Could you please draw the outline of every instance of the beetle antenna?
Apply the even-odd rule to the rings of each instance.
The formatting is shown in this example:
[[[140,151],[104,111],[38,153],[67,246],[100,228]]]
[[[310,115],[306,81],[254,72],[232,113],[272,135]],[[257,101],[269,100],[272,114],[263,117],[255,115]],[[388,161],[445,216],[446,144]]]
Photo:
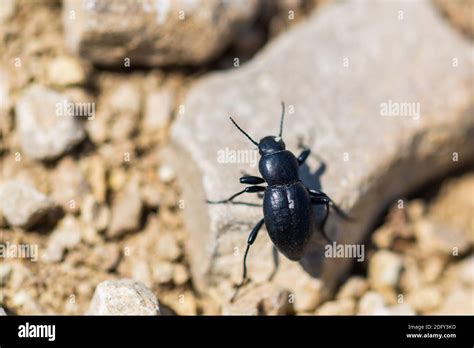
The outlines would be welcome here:
[[[235,121],[234,121],[232,117],[230,117],[230,119],[235,126],[247,137],[250,141],[258,147],[260,145],[252,139],[243,129],[239,127]]]
[[[280,125],[280,130],[279,135],[280,139],[282,137],[283,125],[284,121],[285,105],[283,101],[281,102],[282,110]]]

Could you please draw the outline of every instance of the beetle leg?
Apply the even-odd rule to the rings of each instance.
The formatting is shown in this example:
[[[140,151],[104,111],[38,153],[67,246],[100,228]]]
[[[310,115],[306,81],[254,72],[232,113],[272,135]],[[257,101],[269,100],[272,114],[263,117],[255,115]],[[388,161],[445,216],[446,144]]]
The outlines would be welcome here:
[[[299,165],[302,165],[306,160],[310,153],[310,149],[309,148],[305,148],[298,157],[297,160]]]
[[[307,188],[308,192],[310,196],[310,198],[317,198],[324,197],[328,199],[331,203],[333,201],[323,192],[319,190],[315,189],[311,189]]]
[[[264,221],[263,217],[255,226],[252,230],[248,238],[247,245],[244,256],[243,263],[243,277],[241,283],[238,285],[234,294],[230,301],[233,302],[235,299],[237,295],[239,290],[245,283],[247,279],[247,272],[246,261],[250,246],[254,243],[258,234],[258,233],[262,226],[264,222]]]
[[[257,176],[247,175],[249,174],[244,174],[244,176],[240,178],[240,183],[244,184],[248,184],[255,185],[265,183],[265,180],[262,178]],[[263,192],[258,192],[257,194],[259,198],[263,198]]]
[[[313,189],[308,189],[308,192],[311,198],[313,198],[324,197],[328,199],[330,205],[335,211],[339,216],[345,220],[352,220],[343,210],[334,203],[334,201],[323,192],[319,190]]]
[[[279,266],[279,258],[278,249],[273,244],[272,253],[273,261],[274,265],[274,269],[268,279],[269,281],[273,280],[274,276],[275,276]]]
[[[206,200],[207,203],[212,204],[219,204],[232,202],[234,198],[244,193],[253,193],[262,192],[266,190],[266,187],[260,186],[250,186],[248,187],[247,187],[243,190],[238,192],[227,199],[219,201],[214,201]]]
[[[244,176],[240,178],[240,183],[242,184],[246,184],[255,185],[265,183],[265,181],[263,178],[255,176]]]
[[[332,241],[327,234],[325,230],[325,226],[327,219],[329,215],[329,210],[330,200],[328,197],[320,196],[312,196],[311,199],[311,203],[314,205],[325,205],[326,211],[325,210],[325,215],[319,227],[322,232],[324,237],[325,237],[328,242],[332,242]]]

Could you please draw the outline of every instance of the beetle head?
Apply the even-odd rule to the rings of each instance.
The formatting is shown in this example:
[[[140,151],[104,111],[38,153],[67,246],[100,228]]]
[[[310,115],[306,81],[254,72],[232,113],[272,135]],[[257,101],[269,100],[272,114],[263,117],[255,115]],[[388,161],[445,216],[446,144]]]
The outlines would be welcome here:
[[[282,112],[281,116],[280,125],[279,136],[267,136],[261,139],[259,143],[255,141],[234,121],[231,116],[230,119],[237,129],[243,133],[251,142],[257,146],[261,155],[274,153],[280,151],[285,150],[285,144],[282,139],[283,124],[284,120],[284,115],[285,107],[283,101],[281,104],[282,108]]]
[[[260,140],[260,142],[258,146],[260,154],[262,155],[269,154],[280,151],[285,150],[285,144],[280,136],[266,136]]]

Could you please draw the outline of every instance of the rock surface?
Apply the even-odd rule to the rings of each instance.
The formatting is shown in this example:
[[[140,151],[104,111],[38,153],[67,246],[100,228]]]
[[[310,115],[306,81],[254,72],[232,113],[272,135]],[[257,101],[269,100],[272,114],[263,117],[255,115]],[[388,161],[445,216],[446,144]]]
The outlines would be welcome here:
[[[403,265],[403,261],[401,256],[386,250],[381,250],[374,254],[369,264],[369,282],[372,288],[375,289],[394,288],[398,282],[401,269]]]
[[[81,226],[76,219],[72,216],[68,216],[63,219],[58,227],[54,230],[49,239],[48,245],[44,256],[45,260],[49,262],[58,262],[62,260],[66,251],[76,246],[81,240]]]
[[[115,199],[112,206],[111,220],[109,228],[107,230],[107,237],[112,238],[121,236],[126,233],[136,231],[140,226],[140,220],[142,211],[143,203],[142,203],[137,180],[131,180],[124,189]]]
[[[472,133],[474,126],[472,95],[472,45],[450,28],[430,2],[395,2],[374,4],[355,2],[337,3],[322,9],[300,25],[279,37],[248,64],[230,72],[216,73],[195,84],[188,93],[172,131],[173,145],[169,152],[184,191],[185,215],[190,236],[187,247],[191,260],[193,282],[201,292],[211,288],[227,289],[240,280],[243,252],[249,232],[262,216],[261,208],[242,205],[205,205],[205,199],[217,200],[226,198],[243,188],[237,180],[243,171],[254,175],[258,173],[251,155],[234,163],[219,160],[219,154],[226,151],[250,151],[255,148],[227,119],[231,114],[243,129],[257,140],[278,130],[281,99],[287,103],[287,116],[283,136],[288,148],[296,152],[298,139],[302,137],[313,153],[302,170],[303,181],[310,187],[320,188],[356,219],[348,224],[331,214],[326,227],[332,238],[342,243],[358,243],[362,241],[377,217],[389,203],[410,192],[424,183],[472,161],[474,147]],[[291,292],[301,291],[307,284],[288,281],[294,273],[304,272],[323,278],[322,295],[345,275],[353,259],[323,259],[323,249],[316,244],[299,264],[290,262],[281,256],[277,273],[273,281]],[[272,246],[263,228],[251,249],[248,260],[249,277],[255,282],[267,282],[273,269]],[[239,201],[260,203],[253,195],[243,195]],[[326,165],[321,176],[318,159],[322,159]],[[453,161],[453,153],[457,153],[461,161]],[[221,301],[225,302],[229,297],[223,294]],[[400,7],[405,13],[399,20]]]
[[[41,305],[37,302],[32,294],[26,290],[21,289],[12,297],[12,303],[15,307],[20,308],[30,315],[45,315],[44,310]]]
[[[166,284],[172,281],[173,277],[174,268],[172,263],[168,262],[159,262],[154,265],[153,266],[153,280],[158,284]]]
[[[293,307],[290,295],[287,291],[272,285],[261,285],[241,293],[236,299],[234,303],[230,303],[224,306],[222,310],[222,315],[285,315],[290,313]]]
[[[12,267],[8,264],[1,264],[0,267],[0,284],[4,285],[8,280],[12,272]]]
[[[11,85],[10,87],[11,79],[11,74],[6,69],[2,68],[0,70],[0,116],[2,129],[6,129],[7,116],[9,108],[11,103],[10,93]]]
[[[113,79],[104,79],[103,87],[106,92],[98,98],[97,115],[93,122],[87,122],[87,131],[94,143],[101,143],[107,140],[111,140],[122,144],[124,139],[128,138],[137,131],[137,127],[139,123],[139,114],[141,110],[142,96],[141,86],[137,83],[136,79],[131,78],[124,81]]]
[[[367,291],[368,287],[368,282],[363,278],[358,276],[354,276],[349,278],[339,291],[336,297],[338,299],[358,299]]]
[[[170,121],[174,95],[171,89],[161,89],[150,92],[146,100],[145,114],[144,115],[143,126],[146,132],[156,132],[162,129],[168,125]]]
[[[357,314],[362,315],[414,315],[415,313],[414,309],[408,304],[404,303],[388,306],[384,298],[380,293],[369,291],[360,299],[358,310]]]
[[[39,192],[33,187],[30,186],[25,183],[17,181],[9,181],[0,187],[0,210],[10,225],[25,228],[30,228],[45,217],[51,210],[55,208],[55,203],[45,195]]]
[[[54,58],[49,64],[47,72],[48,74],[48,81],[52,84],[58,86],[65,86],[81,84],[85,82],[86,77],[86,73],[84,69],[78,60],[72,57],[66,56],[62,56]]]
[[[355,314],[355,309],[356,305],[355,301],[351,299],[346,298],[335,301],[329,301],[325,303],[318,308],[316,312],[317,315],[351,315]]]
[[[424,314],[429,312],[437,308],[441,303],[442,299],[442,295],[440,291],[437,287],[433,286],[427,286],[416,291],[412,293],[407,296],[407,301],[416,311]]]
[[[474,210],[474,201],[472,198],[472,192],[474,192],[474,174],[469,174],[455,180],[451,180],[443,186],[436,200],[429,210],[429,214],[436,223],[440,223],[444,225],[449,225],[458,230],[462,230],[457,232],[462,232],[472,245],[474,245],[474,234],[472,231],[472,213]],[[464,238],[458,236],[456,244],[466,244],[462,241]]]
[[[443,302],[440,308],[436,311],[431,314],[440,315],[472,315],[474,312],[474,302],[472,301],[473,293],[473,288],[465,289],[458,287],[454,287],[445,297]]]
[[[159,238],[159,242],[157,246],[155,251],[158,257],[159,258],[166,261],[175,261],[181,256],[181,251],[175,236],[169,233],[165,233]]]
[[[440,223],[436,223],[425,220],[420,220],[414,227],[416,237],[420,246],[420,250],[425,254],[443,254],[448,256],[466,252],[469,247],[469,241],[463,231],[448,225],[444,225]]]
[[[469,0],[436,0],[434,1],[447,16],[454,25],[463,31],[472,38],[474,38],[474,24],[473,15],[474,7],[473,3]]]
[[[51,197],[62,206],[64,210],[74,213],[78,211],[83,204],[85,194],[88,193],[89,189],[83,173],[77,164],[71,158],[66,158],[60,162],[55,171],[51,180],[52,184],[52,190]]]
[[[171,167],[167,165],[163,165],[162,167],[161,165],[158,171],[158,175],[161,181],[166,184],[170,183],[174,180],[176,176],[175,172],[172,167]]]
[[[16,104],[16,123],[21,139],[22,150],[31,158],[41,160],[51,160],[55,159],[72,148],[84,139],[85,132],[81,124],[76,120],[74,115],[68,115],[68,107],[62,107],[72,102],[66,96],[40,85],[32,85],[24,94]],[[57,112],[60,107],[60,113]]]
[[[0,23],[7,20],[12,17],[15,13],[17,4],[17,0],[4,0],[3,2],[2,0],[2,5],[0,8]]]
[[[125,66],[127,57],[133,65],[200,64],[214,57],[224,49],[230,41],[238,28],[252,21],[259,5],[257,0],[243,0],[231,1],[213,0],[179,1],[160,0],[156,1],[148,0],[138,2],[132,0],[118,2],[109,0],[92,1],[88,0],[65,0],[63,10],[63,20],[67,44],[75,52],[94,63],[105,65]]]
[[[98,315],[160,315],[159,305],[156,297],[146,286],[139,282],[128,279],[113,281],[105,281],[99,284],[96,289],[87,314]]]

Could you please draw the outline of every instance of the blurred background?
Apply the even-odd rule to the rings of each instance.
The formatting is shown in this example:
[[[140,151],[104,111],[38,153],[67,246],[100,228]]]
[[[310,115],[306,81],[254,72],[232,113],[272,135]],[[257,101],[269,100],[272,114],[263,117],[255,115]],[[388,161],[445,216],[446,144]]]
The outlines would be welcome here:
[[[20,0],[0,0],[0,244],[0,306],[7,315],[102,313],[93,292],[111,294],[129,283],[107,283],[101,290],[96,287],[106,280],[132,279],[148,289],[151,302],[146,309],[136,309],[137,313],[152,314],[157,296],[161,315],[185,315],[233,313],[276,314],[474,314],[474,259],[472,252],[474,237],[474,175],[470,164],[446,177],[421,187],[416,194],[406,198],[402,210],[398,201],[388,208],[367,241],[365,262],[355,264],[351,274],[328,297],[303,309],[295,308],[284,293],[278,293],[272,298],[247,298],[246,302],[224,310],[221,301],[195,289],[186,250],[187,232],[183,217],[181,190],[175,169],[161,154],[169,143],[170,131],[183,99],[194,83],[215,72],[233,69],[249,62],[270,43],[338,1],[328,0],[194,1]],[[438,1],[430,2],[456,34],[471,45],[474,34],[474,6],[471,0]],[[109,308],[111,314],[123,314],[119,309]]]

